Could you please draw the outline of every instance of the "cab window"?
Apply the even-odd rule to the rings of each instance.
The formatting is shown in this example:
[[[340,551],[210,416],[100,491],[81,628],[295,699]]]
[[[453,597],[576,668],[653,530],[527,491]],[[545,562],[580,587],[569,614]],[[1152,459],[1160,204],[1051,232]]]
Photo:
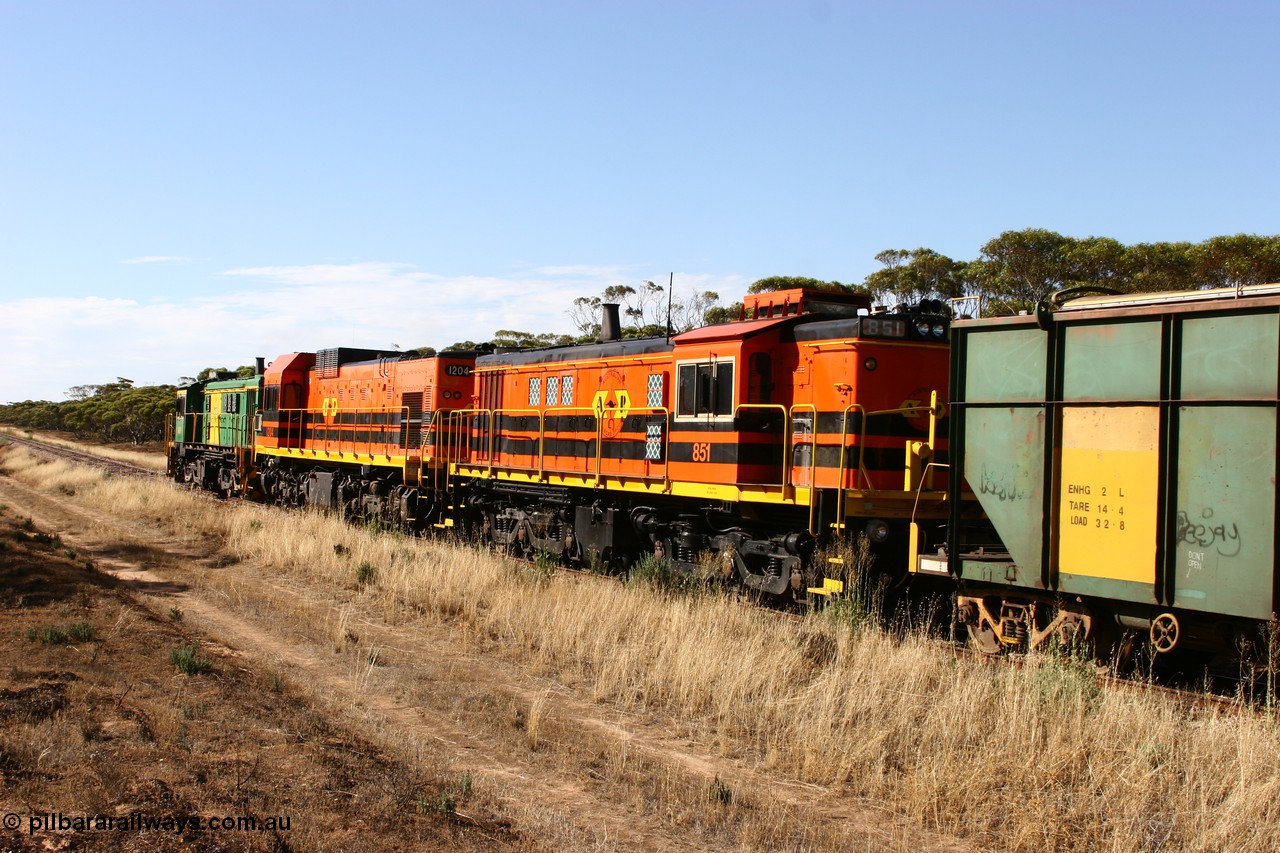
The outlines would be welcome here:
[[[683,418],[704,417],[733,417],[735,397],[734,378],[734,361],[730,359],[709,359],[705,361],[680,363],[677,367],[677,417]]]

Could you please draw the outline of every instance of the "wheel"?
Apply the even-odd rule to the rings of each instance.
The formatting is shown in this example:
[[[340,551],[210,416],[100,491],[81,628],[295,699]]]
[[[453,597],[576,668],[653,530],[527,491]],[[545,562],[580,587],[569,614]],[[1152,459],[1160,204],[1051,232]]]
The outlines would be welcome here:
[[[989,656],[1001,654],[1002,646],[994,631],[988,623],[978,626],[968,626],[967,631],[968,645],[976,651]]]
[[[628,553],[607,546],[599,553],[598,562],[605,567],[607,575],[627,579],[633,561]]]
[[[962,600],[957,603],[953,620],[953,627],[964,632],[965,641],[969,648],[984,655],[998,655],[1002,650],[1002,646],[989,620],[983,617],[984,608],[976,599]]]

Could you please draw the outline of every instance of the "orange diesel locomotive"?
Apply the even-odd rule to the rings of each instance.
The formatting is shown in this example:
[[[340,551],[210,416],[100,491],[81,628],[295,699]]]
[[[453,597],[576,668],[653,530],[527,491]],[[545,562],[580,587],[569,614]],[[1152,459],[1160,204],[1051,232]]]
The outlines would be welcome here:
[[[268,500],[288,505],[314,505],[337,508],[350,517],[418,528],[441,520],[447,472],[438,451],[448,440],[445,415],[471,405],[475,352],[445,352],[438,356],[409,358],[370,350],[338,348],[312,353],[290,353],[273,360],[263,376],[262,409],[255,436],[255,472],[246,480]]]
[[[949,314],[941,303],[871,315],[868,297],[794,290],[747,296],[742,321],[689,331],[671,338],[619,339],[616,306],[606,313],[601,343],[485,355],[475,361],[475,403],[440,418],[456,515],[497,546],[623,570],[646,552],[691,570],[703,554],[713,554],[717,570],[764,594],[799,597],[807,594],[806,563],[817,542],[834,534],[865,532],[886,554],[882,565],[903,565],[912,518],[941,519],[945,513],[945,474],[934,480],[929,464],[947,391]],[[827,581],[821,592],[829,592],[839,581]]]

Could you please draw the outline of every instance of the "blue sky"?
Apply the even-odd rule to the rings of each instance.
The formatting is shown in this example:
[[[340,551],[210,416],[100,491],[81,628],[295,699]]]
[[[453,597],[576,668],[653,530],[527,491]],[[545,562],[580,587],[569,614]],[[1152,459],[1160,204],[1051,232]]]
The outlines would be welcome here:
[[[1139,242],[1280,231],[1280,170],[1277,165],[1280,5],[1273,2],[679,2],[271,2],[0,0],[0,353],[0,400],[61,399],[68,386],[126,377],[149,384],[279,353],[341,345],[406,348],[490,337],[495,330],[568,331],[572,298],[675,274],[676,292],[711,288],[731,302],[760,276],[797,274],[855,283],[877,268],[877,251],[923,246],[966,260],[1002,231],[1032,227]]]

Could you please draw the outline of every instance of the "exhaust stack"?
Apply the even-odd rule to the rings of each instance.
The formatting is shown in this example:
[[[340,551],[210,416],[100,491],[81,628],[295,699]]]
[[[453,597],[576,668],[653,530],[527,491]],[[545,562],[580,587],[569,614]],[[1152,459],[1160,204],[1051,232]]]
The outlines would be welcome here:
[[[622,335],[620,320],[619,303],[602,303],[602,318],[600,338],[601,342],[617,341],[621,339]]]

